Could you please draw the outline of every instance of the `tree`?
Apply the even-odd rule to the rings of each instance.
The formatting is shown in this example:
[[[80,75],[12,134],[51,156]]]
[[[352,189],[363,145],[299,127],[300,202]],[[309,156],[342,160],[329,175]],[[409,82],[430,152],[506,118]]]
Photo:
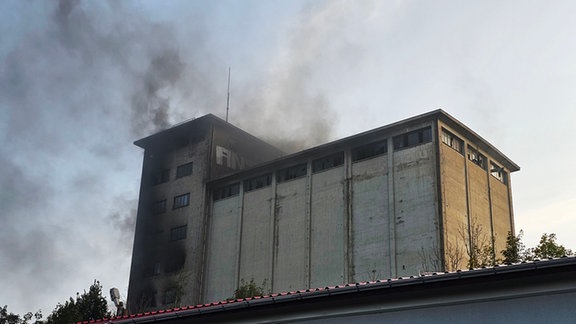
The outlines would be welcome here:
[[[35,321],[32,323],[39,324],[45,323],[41,321],[42,315],[40,310],[35,313],[29,312],[24,315],[22,320],[19,315],[12,313],[13,312],[8,313],[7,306],[6,304],[4,307],[0,308],[0,324],[28,324],[34,317]]]
[[[263,281],[261,286],[257,286],[253,278],[247,283],[243,280],[245,279],[241,279],[241,284],[239,288],[235,290],[233,299],[238,299],[251,298],[255,296],[261,296],[265,294],[264,289],[266,285],[266,279]]]
[[[459,234],[462,241],[470,243],[465,244],[466,252],[468,259],[468,269],[476,268],[494,265],[496,262],[492,241],[489,236],[485,233],[482,225],[471,221],[469,229],[462,224],[459,228]]]
[[[58,304],[52,313],[47,319],[47,324],[56,323],[71,323],[75,322],[95,320],[109,317],[112,315],[108,312],[106,299],[102,295],[102,287],[99,281],[95,281],[90,287],[88,292],[86,291],[81,295],[77,294],[76,301],[72,297],[63,304]]]
[[[523,235],[523,231],[521,229],[517,236],[514,236],[512,232],[508,232],[506,243],[506,248],[503,250],[501,252],[504,257],[503,263],[510,264],[520,262],[525,258],[526,254],[525,247],[521,240]]]
[[[531,250],[534,257],[535,258],[543,259],[548,258],[555,258],[564,256],[568,255],[572,255],[572,251],[569,249],[567,249],[563,246],[556,243],[556,234],[552,233],[550,234],[544,233],[541,237],[540,241],[538,246]]]

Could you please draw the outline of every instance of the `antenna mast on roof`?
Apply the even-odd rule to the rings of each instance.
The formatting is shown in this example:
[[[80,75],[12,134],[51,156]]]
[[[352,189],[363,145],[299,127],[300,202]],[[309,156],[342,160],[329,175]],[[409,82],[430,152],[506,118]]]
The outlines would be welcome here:
[[[226,114],[226,122],[228,122],[229,109],[230,95],[230,75],[231,69],[229,66],[228,80],[227,97]]]

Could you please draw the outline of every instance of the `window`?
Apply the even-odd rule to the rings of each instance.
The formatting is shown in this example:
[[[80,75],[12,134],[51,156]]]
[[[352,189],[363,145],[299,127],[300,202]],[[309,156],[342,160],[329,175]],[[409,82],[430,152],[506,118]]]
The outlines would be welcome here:
[[[185,239],[187,236],[187,225],[182,226],[176,227],[171,229],[170,234],[170,241],[175,241]]]
[[[164,292],[163,304],[167,305],[170,304],[174,304],[176,301],[176,289],[172,288],[168,289]]]
[[[355,148],[352,151],[352,160],[353,162],[374,157],[387,153],[387,140],[383,140],[378,142],[372,143]]]
[[[214,190],[213,199],[214,201],[224,199],[233,196],[238,195],[240,190],[240,183],[236,183],[231,185],[230,185],[216,189]]]
[[[340,152],[327,156],[323,158],[317,159],[312,162],[312,172],[314,173],[322,171],[328,169],[343,165],[344,163],[344,152]]]
[[[487,161],[486,157],[470,146],[468,146],[468,158],[469,160],[483,169],[486,170],[487,162]]]
[[[393,145],[395,150],[399,150],[415,146],[426,143],[431,142],[432,138],[431,131],[431,127],[427,127],[421,129],[404,134],[393,137]]]
[[[174,209],[175,209],[187,206],[189,205],[190,197],[190,193],[187,193],[182,195],[176,196],[174,197],[173,208]]]
[[[507,174],[504,170],[504,168],[499,166],[496,164],[492,162],[490,164],[490,171],[491,175],[498,179],[500,181],[505,184],[507,184]]]
[[[154,173],[152,181],[153,183],[153,185],[157,185],[169,181],[170,175],[170,169],[162,169],[164,170],[160,170]]]
[[[277,171],[276,175],[276,179],[278,183],[298,178],[303,177],[307,175],[307,166],[306,162],[301,164],[287,168]]]
[[[268,174],[250,179],[244,181],[244,191],[246,192],[254,190],[265,187],[270,186],[272,181],[272,174]]]
[[[156,262],[155,264],[154,262],[153,271],[153,275],[159,275],[161,271],[161,266],[160,262]]]
[[[166,210],[166,200],[164,199],[165,200],[158,201],[154,203],[152,208],[154,214],[160,214],[165,212]]]
[[[463,142],[461,139],[444,129],[442,129],[441,138],[442,142],[457,151],[461,154],[463,154]]]
[[[176,172],[176,177],[177,179],[185,176],[191,175],[193,170],[193,163],[191,162],[186,164],[178,166]]]

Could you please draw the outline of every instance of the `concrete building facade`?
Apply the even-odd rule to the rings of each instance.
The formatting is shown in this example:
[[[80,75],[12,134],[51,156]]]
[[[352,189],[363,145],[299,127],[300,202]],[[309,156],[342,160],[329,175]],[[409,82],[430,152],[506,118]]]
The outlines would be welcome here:
[[[399,122],[286,156],[274,148],[216,117],[208,115],[135,142],[145,150],[143,172],[129,291],[129,304],[132,309],[164,308],[175,303],[194,304],[227,299],[244,282],[254,281],[268,292],[279,292],[412,275],[430,271],[453,270],[467,266],[471,255],[489,251],[484,257],[497,258],[504,247],[507,233],[514,231],[510,173],[519,170],[518,166],[484,139],[441,109]]]

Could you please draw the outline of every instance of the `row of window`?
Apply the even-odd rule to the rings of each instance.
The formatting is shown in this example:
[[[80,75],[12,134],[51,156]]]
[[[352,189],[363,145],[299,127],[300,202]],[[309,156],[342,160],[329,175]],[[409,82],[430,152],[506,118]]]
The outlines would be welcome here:
[[[153,174],[153,178],[152,181],[154,185],[161,184],[170,181],[170,175],[171,169],[165,169],[159,170]],[[176,168],[176,172],[175,179],[176,179],[191,175],[193,171],[193,164],[194,163],[191,162],[181,165]]]
[[[190,193],[186,193],[186,194],[179,195],[174,197],[173,200],[173,209],[176,209],[184,207],[189,205],[190,201]],[[166,199],[164,199],[154,203],[152,207],[152,210],[154,214],[160,214],[166,212],[166,208],[167,204]]]
[[[441,139],[443,143],[455,150],[464,156],[464,141],[445,129],[442,129],[441,135]],[[469,145],[467,147],[467,154],[468,160],[475,164],[484,170],[487,170],[488,160],[486,156],[485,156]],[[490,162],[490,174],[500,181],[507,184],[507,174],[503,167],[500,166],[493,162]]]
[[[430,126],[414,131],[393,137],[395,151],[430,142],[432,139]],[[387,153],[388,145],[387,138],[379,141],[360,146],[352,149],[352,162],[373,158]],[[344,164],[344,152],[342,151],[312,161],[312,173],[317,173],[329,169],[340,166]],[[276,181],[280,183],[307,176],[308,171],[307,162],[276,171]],[[270,173],[243,181],[243,190],[247,192],[265,187],[270,186],[272,182],[272,173]],[[239,194],[240,188],[240,183],[237,183],[216,189],[213,194],[214,201],[227,198]]]

